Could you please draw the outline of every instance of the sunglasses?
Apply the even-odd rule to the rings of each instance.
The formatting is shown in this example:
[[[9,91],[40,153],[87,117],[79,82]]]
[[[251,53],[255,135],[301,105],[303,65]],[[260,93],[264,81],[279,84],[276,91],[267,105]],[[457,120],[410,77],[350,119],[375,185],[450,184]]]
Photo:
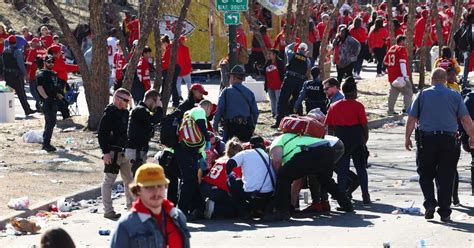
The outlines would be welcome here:
[[[323,90],[326,91],[334,86],[327,86],[329,87],[324,87]]]
[[[126,98],[124,98],[122,97],[117,95],[117,97],[126,103],[128,103],[130,100]]]

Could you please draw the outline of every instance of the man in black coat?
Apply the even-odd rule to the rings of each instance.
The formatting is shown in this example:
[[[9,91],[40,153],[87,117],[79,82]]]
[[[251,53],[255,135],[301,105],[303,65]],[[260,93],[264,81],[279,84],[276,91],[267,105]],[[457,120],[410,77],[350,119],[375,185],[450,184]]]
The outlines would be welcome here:
[[[132,165],[132,174],[135,175],[136,170],[143,164],[146,162],[147,154],[149,147],[149,143],[154,134],[154,127],[161,121],[163,114],[162,104],[158,90],[150,90],[145,93],[144,100],[139,102],[137,106],[132,111],[130,117],[127,134],[127,143],[125,155]]]

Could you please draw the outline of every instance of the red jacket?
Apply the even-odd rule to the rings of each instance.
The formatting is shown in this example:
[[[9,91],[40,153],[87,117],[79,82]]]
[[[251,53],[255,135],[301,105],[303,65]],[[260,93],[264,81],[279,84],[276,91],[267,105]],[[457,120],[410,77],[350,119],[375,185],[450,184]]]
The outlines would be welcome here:
[[[351,28],[349,32],[350,32],[351,36],[362,44],[366,43],[368,37],[366,29],[362,27],[358,27],[360,28]]]
[[[49,34],[45,36],[41,36],[40,39],[43,42],[44,46],[45,49],[49,48],[53,43],[53,37]]]
[[[162,55],[162,70],[168,70],[170,61],[171,51],[171,44],[168,44],[164,51]]]
[[[145,57],[140,57],[140,59],[137,66],[137,75],[145,90],[146,91],[147,91],[151,88],[150,71],[150,65],[148,61]]]
[[[127,25],[127,27],[129,31],[129,44],[132,44],[134,40],[138,40],[140,37],[140,24],[138,19],[137,19],[130,21]]]
[[[71,72],[75,72],[79,70],[79,69],[78,65],[66,64],[62,58],[61,56],[60,58],[56,58],[53,66],[52,70],[57,73],[58,78],[63,80],[67,82],[68,78],[68,73]]]
[[[184,76],[190,74],[192,71],[192,64],[190,56],[189,48],[183,44],[179,44],[178,46],[177,55],[177,62],[181,68],[180,75],[178,76]]]
[[[8,35],[5,31],[3,34],[0,34],[0,54],[2,54],[4,50],[4,41],[9,37],[9,33]]]
[[[244,48],[247,49],[247,38],[244,30],[242,29],[237,29],[237,33],[236,40],[239,45]]]
[[[275,38],[275,39],[274,43],[273,48],[278,49],[280,52],[285,50],[286,44],[285,36],[285,32],[283,28],[282,30]]]
[[[414,44],[416,48],[418,48],[422,46],[423,37],[426,25],[427,18],[423,17],[416,21],[414,32]],[[431,38],[428,36],[426,44],[427,46],[431,46],[432,42],[431,43]]]
[[[36,63],[37,57],[43,58],[46,53],[46,52],[43,48],[39,47],[35,48],[28,49],[27,57],[25,63],[27,66],[27,71],[31,80],[35,79],[37,69],[37,65]]]
[[[383,27],[376,31],[374,31],[374,29],[371,30],[368,36],[368,44],[369,48],[373,49],[374,48],[381,48],[386,44],[386,40],[389,39],[389,33],[387,28]]]

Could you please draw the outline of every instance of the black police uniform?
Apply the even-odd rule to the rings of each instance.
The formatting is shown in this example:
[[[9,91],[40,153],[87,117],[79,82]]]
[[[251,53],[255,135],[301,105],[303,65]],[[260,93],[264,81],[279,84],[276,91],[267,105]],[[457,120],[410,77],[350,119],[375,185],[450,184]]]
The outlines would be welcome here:
[[[3,59],[3,69],[6,85],[14,89],[17,96],[26,115],[31,114],[35,112],[30,107],[28,103],[27,98],[24,87],[24,72],[20,68],[15,57],[15,52],[20,52],[16,46],[10,46],[5,49],[2,55]]]
[[[163,111],[161,107],[159,107],[154,111],[150,109],[146,106],[144,102],[140,102],[131,112],[130,117],[128,128],[128,133],[127,148],[134,149],[136,150],[135,159],[131,161],[132,165],[132,174],[135,175],[136,170],[142,165],[146,158],[141,157],[141,152],[148,152],[149,148],[149,143],[154,134],[154,128],[161,120],[163,115]]]
[[[129,111],[125,109],[125,110],[118,109],[114,104],[109,104],[105,109],[99,125],[98,134],[98,139],[100,147],[104,155],[113,151],[114,156],[112,159],[112,164],[105,166],[104,173],[118,174],[120,168],[117,164],[117,160],[118,156],[124,156],[123,152],[125,147],[127,143],[127,132],[129,116]]]
[[[307,113],[314,109],[319,108],[325,115],[327,112],[327,108],[326,103],[327,99],[322,82],[319,78],[314,80],[309,80],[304,83],[297,103],[300,103],[300,98],[304,96],[305,105]]]
[[[58,100],[57,95],[61,92],[62,86],[58,79],[56,72],[49,70],[42,70],[36,77],[37,86],[42,86],[45,92],[48,97],[45,99],[40,96],[43,104],[43,110],[45,121],[45,126],[43,136],[43,147],[50,146],[50,143],[54,127],[56,124],[57,119],[56,116],[58,110],[58,106],[57,104]]]
[[[300,90],[301,91],[303,83],[306,79],[306,75],[308,68],[308,60],[306,56],[299,53],[295,53],[293,57],[287,65],[285,76],[280,94],[277,110],[278,110],[277,124],[279,124],[282,118],[288,114],[290,109],[292,111],[294,107],[294,103],[299,95]],[[292,97],[292,103],[289,103],[290,97]]]

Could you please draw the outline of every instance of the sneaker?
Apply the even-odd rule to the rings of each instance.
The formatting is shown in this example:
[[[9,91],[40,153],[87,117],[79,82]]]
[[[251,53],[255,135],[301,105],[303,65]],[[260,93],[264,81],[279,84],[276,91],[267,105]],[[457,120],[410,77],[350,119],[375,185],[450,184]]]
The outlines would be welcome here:
[[[443,222],[451,222],[451,220],[450,216],[445,216],[447,217],[440,217],[440,220]]]
[[[201,211],[197,209],[194,209],[191,213],[186,216],[187,221],[191,222],[199,220],[203,218],[204,217],[203,214],[202,209]]]
[[[57,149],[53,146],[49,144],[45,145],[43,145],[42,148],[42,150],[44,150],[48,152],[55,152]]]
[[[427,208],[425,211],[425,219],[432,219],[434,218],[435,208]]]
[[[321,202],[315,202],[317,203],[313,203],[301,211],[304,213],[321,213],[323,209],[322,206]]]
[[[119,213],[114,212],[116,211],[110,211],[112,212],[104,213],[104,218],[110,219],[112,220],[116,220],[120,218],[121,216],[121,214]]]
[[[290,216],[289,212],[283,212],[277,211],[270,215],[266,216],[264,216],[263,221],[270,222],[286,221],[290,220],[291,216]]]
[[[25,116],[28,116],[35,113],[37,112],[31,109],[29,109],[25,111]]]
[[[331,209],[329,201],[325,200],[327,201],[323,201],[321,202],[322,208],[322,212],[330,212]]]
[[[366,204],[370,204],[372,203],[370,198],[370,194],[368,193],[362,195],[363,203],[363,204],[368,205]]]
[[[394,111],[388,111],[387,114],[389,116],[394,116],[399,115],[399,113]]]
[[[354,212],[354,208],[353,208],[352,204],[350,204],[346,206],[337,207],[336,210],[346,212]]]
[[[453,196],[453,205],[455,206],[459,206],[460,204],[460,202],[459,198],[457,194],[456,194],[454,195]]]
[[[375,76],[378,77],[382,77],[385,76],[381,73],[379,73]]]
[[[360,75],[359,74],[355,74],[354,77],[355,80],[361,80],[362,79]]]
[[[214,211],[215,207],[215,202],[209,198],[207,198],[205,202],[204,218],[210,220]]]

